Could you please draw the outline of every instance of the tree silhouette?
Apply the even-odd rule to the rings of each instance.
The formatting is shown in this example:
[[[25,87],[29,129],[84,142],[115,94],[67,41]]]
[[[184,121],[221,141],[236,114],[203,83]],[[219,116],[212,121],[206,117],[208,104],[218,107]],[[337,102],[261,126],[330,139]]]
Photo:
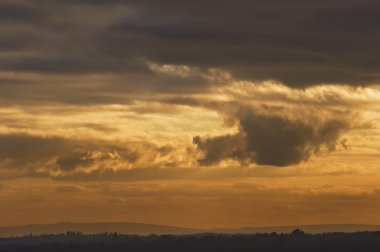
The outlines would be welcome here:
[[[296,236],[300,236],[305,235],[305,232],[299,229],[296,229],[292,231],[291,235]]]

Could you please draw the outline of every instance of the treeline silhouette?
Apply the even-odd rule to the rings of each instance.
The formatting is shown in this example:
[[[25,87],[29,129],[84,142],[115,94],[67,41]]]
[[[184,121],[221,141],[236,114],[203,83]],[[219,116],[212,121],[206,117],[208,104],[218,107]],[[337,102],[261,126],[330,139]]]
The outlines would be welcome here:
[[[356,251],[365,252],[380,251],[380,232],[335,233],[317,234],[314,235],[306,234],[300,230],[296,230],[289,234],[279,234],[275,233],[267,234],[221,234],[207,233],[188,235],[151,235],[147,236],[127,235],[122,235],[115,233],[104,233],[89,235],[76,232],[69,232],[62,234],[41,235],[37,236],[30,235],[22,237],[4,238],[0,239],[0,252],[15,252],[24,251],[33,252],[37,251],[42,252],[46,251],[65,252],[69,251],[92,252],[111,252],[115,251],[138,252],[218,252],[230,251],[237,252],[302,252],[347,252]]]

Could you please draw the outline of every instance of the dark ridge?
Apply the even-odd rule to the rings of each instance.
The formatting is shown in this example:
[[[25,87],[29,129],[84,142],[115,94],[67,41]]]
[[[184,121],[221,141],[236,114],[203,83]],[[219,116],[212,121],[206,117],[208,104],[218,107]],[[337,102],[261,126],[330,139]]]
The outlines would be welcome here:
[[[120,234],[139,235],[151,235],[149,234],[164,235],[166,234],[175,235],[201,233],[207,232],[214,233],[225,233],[229,234],[240,233],[244,234],[267,233],[275,232],[280,233],[289,233],[296,229],[301,229],[307,233],[312,234],[338,232],[380,231],[380,225],[348,224],[330,224],[314,225],[282,226],[260,227],[245,227],[234,229],[229,228],[211,229],[205,230],[163,225],[148,224],[128,222],[92,222],[86,223],[64,222],[58,222],[60,223],[48,224],[33,224],[20,226],[4,227],[0,227],[0,237],[24,236],[31,234],[35,235],[52,234],[57,234],[64,233],[68,231],[80,232],[84,234],[92,234],[108,232],[112,233],[116,232]]]
[[[67,231],[71,231],[80,232],[86,234],[93,234],[107,232],[115,232],[125,234],[131,234],[144,235],[155,234],[159,235],[166,234],[189,234],[203,231],[194,229],[171,226],[126,222],[99,222],[85,223],[63,222],[58,223],[50,224],[33,224],[20,226],[4,227],[0,227],[0,237],[22,236],[31,234],[36,235],[65,233]]]
[[[289,234],[270,233],[264,234],[222,234],[208,233],[188,235],[151,235],[147,236],[127,235],[120,235],[116,233],[103,233],[90,235],[74,232],[68,232],[63,234],[34,236],[32,235],[14,238],[0,238],[0,252],[18,252],[25,251],[32,252],[37,251],[42,252],[46,251],[85,252],[89,251],[93,252],[104,251],[110,252],[115,251],[142,252],[178,252],[214,252],[212,251],[229,252],[292,252],[296,251],[319,252],[334,252],[338,251],[351,252],[356,251],[365,252],[380,251],[380,232],[333,233],[317,234],[306,234],[298,228]]]

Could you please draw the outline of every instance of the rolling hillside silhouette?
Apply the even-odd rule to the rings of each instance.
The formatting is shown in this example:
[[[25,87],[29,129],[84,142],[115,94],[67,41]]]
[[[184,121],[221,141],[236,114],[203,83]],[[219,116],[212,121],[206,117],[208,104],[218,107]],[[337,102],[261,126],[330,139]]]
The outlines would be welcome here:
[[[50,234],[57,234],[64,233],[68,231],[80,232],[86,234],[93,234],[107,232],[116,232],[120,234],[147,235],[153,234],[162,235],[168,234],[175,235],[201,233],[225,233],[230,234],[239,233],[243,234],[266,233],[270,233],[274,232],[281,233],[290,233],[295,229],[301,229],[307,233],[312,234],[338,232],[347,232],[347,233],[363,231],[380,231],[380,225],[341,224],[310,225],[288,226],[260,227],[245,227],[237,229],[194,229],[181,227],[160,225],[128,222],[100,222],[86,223],[64,222],[59,223],[51,224],[35,224],[19,226],[5,227],[0,227],[0,237],[22,236],[31,234],[35,235]]]
[[[0,238],[0,252],[52,252],[114,252],[126,251],[131,252],[218,252],[296,252],[304,251],[311,252],[335,252],[339,251],[350,252],[376,252],[380,251],[380,232],[335,233],[313,234],[307,234],[298,229],[289,234],[280,234],[276,233],[264,234],[220,234],[212,233],[181,235],[151,235],[147,236],[127,235],[122,235],[115,233],[104,233],[87,235],[80,233],[70,232],[54,235],[29,236],[10,238]]]
[[[91,234],[107,232],[115,232],[123,234],[135,234],[140,235],[159,234],[188,234],[202,232],[202,230],[170,226],[127,222],[101,222],[85,223],[63,222],[52,224],[36,224],[8,227],[0,227],[0,237],[21,236],[32,234],[34,235],[49,234],[57,234],[69,231],[81,232],[87,234]]]
[[[352,233],[350,232],[371,231],[380,231],[380,225],[351,224],[323,224],[319,225],[313,225],[283,226],[261,227],[245,227],[237,229],[215,229],[211,232],[220,233],[241,233],[245,234],[260,233],[269,233],[273,232],[282,233],[290,233],[296,229],[301,229],[307,233],[312,234],[324,233],[341,232]]]

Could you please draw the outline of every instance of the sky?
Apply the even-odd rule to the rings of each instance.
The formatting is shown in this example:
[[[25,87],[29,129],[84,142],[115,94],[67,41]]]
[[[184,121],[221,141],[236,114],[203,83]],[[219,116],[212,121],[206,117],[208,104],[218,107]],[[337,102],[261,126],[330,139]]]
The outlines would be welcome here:
[[[201,228],[341,223],[380,224],[380,66],[378,58],[380,51],[380,2],[373,0],[237,0],[233,1],[219,0],[186,1],[178,0],[0,0],[0,224],[4,226],[65,221],[85,222],[104,221],[126,221]]]

